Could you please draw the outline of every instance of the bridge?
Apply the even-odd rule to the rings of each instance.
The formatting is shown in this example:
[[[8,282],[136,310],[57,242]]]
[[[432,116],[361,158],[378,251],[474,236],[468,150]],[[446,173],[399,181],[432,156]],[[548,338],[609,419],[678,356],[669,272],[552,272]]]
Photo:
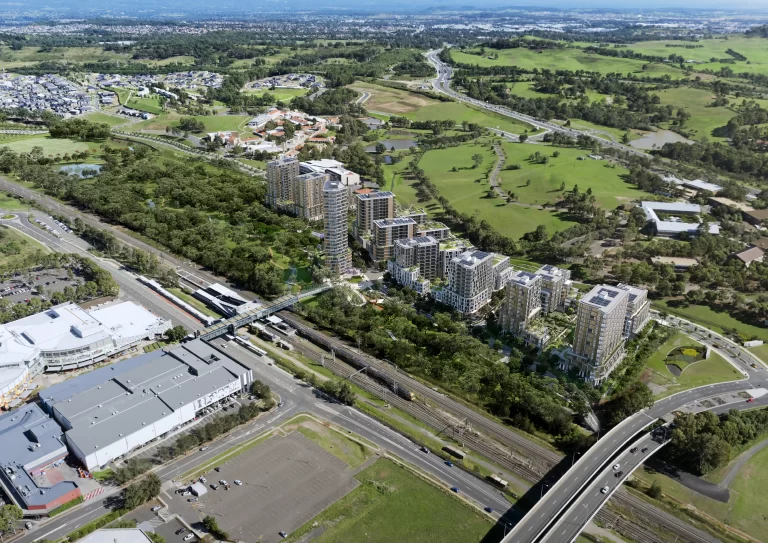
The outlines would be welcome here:
[[[332,285],[328,284],[324,284],[317,287],[295,294],[285,295],[267,304],[235,316],[225,320],[221,320],[214,323],[210,326],[196,333],[196,336],[207,341],[217,338],[226,334],[234,334],[236,330],[249,324],[295,304],[304,299],[318,294],[331,289]]]

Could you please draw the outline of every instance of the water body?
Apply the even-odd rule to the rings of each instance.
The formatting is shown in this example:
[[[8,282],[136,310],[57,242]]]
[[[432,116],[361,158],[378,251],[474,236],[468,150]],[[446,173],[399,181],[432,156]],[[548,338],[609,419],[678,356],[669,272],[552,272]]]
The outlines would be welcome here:
[[[668,130],[659,130],[655,132],[643,132],[643,136],[641,138],[631,141],[630,145],[635,148],[647,150],[660,149],[666,143],[675,143],[679,142],[691,144],[695,142],[682,136],[675,132]]]
[[[395,150],[404,150],[409,149],[417,145],[415,141],[411,139],[389,139],[380,141],[386,148],[388,152],[394,147]],[[376,144],[368,145],[365,150],[370,153],[375,152]]]
[[[98,175],[102,167],[100,164],[89,164],[82,163],[78,164],[70,164],[62,166],[57,171],[62,172],[72,175],[76,175],[82,178],[89,177],[94,175]],[[97,172],[95,174],[89,173],[89,175],[85,175],[84,172],[93,172]]]

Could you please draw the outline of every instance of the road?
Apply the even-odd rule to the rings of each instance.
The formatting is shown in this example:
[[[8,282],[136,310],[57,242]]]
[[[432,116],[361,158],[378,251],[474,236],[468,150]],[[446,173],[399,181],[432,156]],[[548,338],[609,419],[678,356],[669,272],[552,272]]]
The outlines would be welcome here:
[[[557,517],[591,480],[593,476],[610,463],[617,452],[623,450],[630,441],[650,423],[688,404],[721,394],[768,387],[768,371],[762,363],[756,368],[752,367],[753,355],[734,344],[725,348],[727,339],[687,321],[675,319],[669,323],[709,346],[745,375],[745,379],[696,388],[682,392],[658,401],[652,406],[624,420],[589,449],[566,474],[561,477],[545,494],[543,499],[538,502],[515,527],[504,542],[524,543],[538,541]],[[768,398],[763,396],[750,403],[749,407],[768,405]],[[714,408],[714,412],[725,411],[734,406],[721,406],[721,410]],[[748,406],[739,404],[742,409]],[[655,311],[655,317],[661,318]]]
[[[505,107],[477,100],[455,91],[450,86],[450,80],[453,74],[452,68],[439,59],[440,50],[433,50],[426,53],[426,58],[434,67],[438,75],[432,82],[433,88],[438,92],[449,96],[457,100],[531,125],[546,132],[559,132],[575,138],[581,135],[597,140],[604,147],[609,147],[639,156],[648,156],[647,154],[637,149],[608,140],[587,132],[565,127],[518,112]]]
[[[200,327],[202,323],[150,289],[138,282],[135,275],[113,260],[97,258],[88,251],[90,245],[73,234],[62,233],[60,238],[30,223],[27,218],[29,214],[44,221],[53,226],[52,220],[43,213],[38,211],[28,212],[12,212],[15,218],[8,220],[0,220],[0,224],[13,228],[31,237],[56,252],[73,253],[89,258],[95,262],[101,267],[109,271],[117,283],[123,296],[141,305],[159,317],[169,319],[175,324],[180,324],[191,331]]]
[[[460,496],[480,507],[490,506],[494,509],[493,518],[499,518],[497,511],[506,512],[510,505],[499,490],[456,467],[448,467],[438,456],[420,451],[418,446],[405,437],[352,408],[329,402],[320,396],[310,387],[296,380],[289,374],[275,366],[268,365],[266,359],[252,353],[233,342],[218,339],[211,342],[217,345],[226,345],[226,353],[254,370],[254,378],[267,383],[275,394],[279,395],[284,405],[276,412],[262,417],[236,430],[227,436],[213,443],[204,451],[197,450],[155,470],[167,488],[174,479],[198,466],[202,465],[226,450],[278,426],[296,414],[307,412],[363,437],[374,443],[381,449],[407,462],[433,477],[447,488],[458,487]],[[21,536],[12,543],[31,543],[42,538],[54,540],[65,536],[76,528],[108,512],[107,499],[117,491],[113,490],[69,512],[64,513],[34,527],[31,531]]]

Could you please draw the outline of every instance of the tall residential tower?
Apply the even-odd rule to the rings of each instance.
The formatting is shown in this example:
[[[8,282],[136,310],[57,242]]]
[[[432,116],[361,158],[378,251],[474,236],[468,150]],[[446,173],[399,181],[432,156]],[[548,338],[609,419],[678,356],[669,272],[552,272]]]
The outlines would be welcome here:
[[[347,187],[339,181],[329,181],[325,182],[323,189],[323,202],[325,231],[324,244],[324,251],[326,258],[326,264],[333,273],[341,275],[351,268],[351,254],[348,244],[348,229],[347,218],[348,206]]]

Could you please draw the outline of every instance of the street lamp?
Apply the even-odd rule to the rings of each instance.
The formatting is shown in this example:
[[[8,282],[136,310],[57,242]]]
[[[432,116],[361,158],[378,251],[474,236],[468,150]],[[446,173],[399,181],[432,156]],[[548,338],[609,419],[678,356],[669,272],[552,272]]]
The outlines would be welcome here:
[[[579,452],[575,452],[572,459],[572,466],[570,467],[573,467],[575,460],[578,455],[579,457],[581,453]]]
[[[540,500],[543,496],[543,493],[545,488],[549,488],[549,486],[548,484],[544,484],[543,486],[542,484],[540,495]]]

